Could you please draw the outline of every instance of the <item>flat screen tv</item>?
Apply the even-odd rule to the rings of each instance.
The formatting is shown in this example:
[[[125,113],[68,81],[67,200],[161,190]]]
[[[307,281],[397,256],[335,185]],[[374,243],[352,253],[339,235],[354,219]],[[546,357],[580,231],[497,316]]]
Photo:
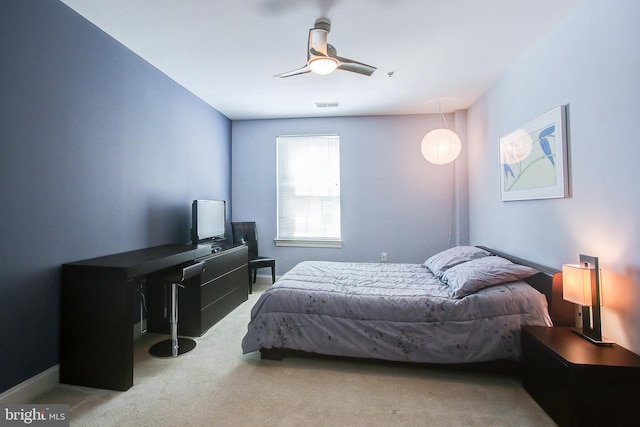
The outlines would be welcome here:
[[[192,218],[191,239],[193,244],[219,242],[224,241],[226,232],[226,203],[222,200],[207,200],[197,199],[192,202]]]

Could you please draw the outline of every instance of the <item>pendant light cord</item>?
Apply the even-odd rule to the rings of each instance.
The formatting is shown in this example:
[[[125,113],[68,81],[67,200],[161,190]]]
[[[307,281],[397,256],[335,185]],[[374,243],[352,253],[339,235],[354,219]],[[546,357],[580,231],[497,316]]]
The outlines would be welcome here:
[[[454,221],[455,194],[455,162],[454,160],[452,170],[452,183],[451,204],[449,230],[449,248],[453,247],[452,246],[453,229]]]
[[[453,233],[454,222],[455,202],[455,161],[454,159],[452,169],[451,202],[450,209],[449,232],[448,241],[450,249],[452,247]],[[439,104],[440,128],[442,128],[442,123],[444,119],[446,129],[449,129],[445,118],[442,112],[441,102]]]
[[[440,122],[440,128],[442,128],[442,122],[444,119],[445,127],[448,131],[449,129],[446,119],[443,114],[442,111],[441,104],[439,104]]]

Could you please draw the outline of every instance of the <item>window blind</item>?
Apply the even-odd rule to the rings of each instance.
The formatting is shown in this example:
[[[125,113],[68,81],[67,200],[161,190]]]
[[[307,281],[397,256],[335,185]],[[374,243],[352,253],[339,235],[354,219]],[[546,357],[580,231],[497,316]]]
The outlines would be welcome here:
[[[341,240],[340,201],[340,170],[339,135],[298,135],[294,136],[277,136],[277,193],[278,227],[276,243],[284,244],[288,241],[294,245],[305,243],[312,246],[332,241],[336,242]]]

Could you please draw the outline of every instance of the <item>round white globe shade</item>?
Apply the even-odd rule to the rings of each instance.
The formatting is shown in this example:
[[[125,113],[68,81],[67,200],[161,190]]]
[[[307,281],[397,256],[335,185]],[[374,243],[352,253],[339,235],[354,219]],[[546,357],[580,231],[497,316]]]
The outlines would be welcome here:
[[[426,134],[421,143],[421,150],[424,157],[430,162],[437,165],[447,164],[455,160],[461,152],[461,142],[457,134],[450,130],[446,129],[437,129]]]
[[[331,58],[319,58],[311,61],[309,64],[310,69],[315,73],[320,74],[328,74],[332,72],[337,68],[338,64],[336,60]]]

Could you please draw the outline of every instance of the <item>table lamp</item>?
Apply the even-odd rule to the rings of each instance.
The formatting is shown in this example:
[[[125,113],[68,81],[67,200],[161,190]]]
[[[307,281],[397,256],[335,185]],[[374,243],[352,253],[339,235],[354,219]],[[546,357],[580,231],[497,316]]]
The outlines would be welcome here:
[[[582,309],[582,329],[574,329],[575,332],[597,345],[611,345],[611,342],[604,340],[602,336],[601,325],[601,303],[600,274],[597,257],[589,256],[580,254],[580,265],[574,265],[566,264],[562,266],[563,282],[563,299],[580,305]]]

